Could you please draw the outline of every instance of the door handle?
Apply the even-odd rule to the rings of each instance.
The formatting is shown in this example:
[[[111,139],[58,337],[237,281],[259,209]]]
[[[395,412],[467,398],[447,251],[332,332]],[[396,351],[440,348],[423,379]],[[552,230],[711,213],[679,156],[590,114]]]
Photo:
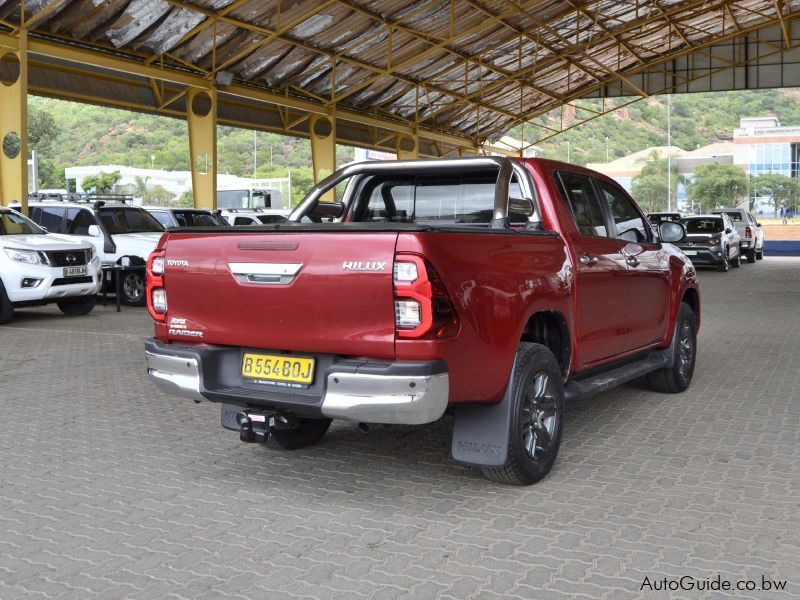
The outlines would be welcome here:
[[[626,263],[630,266],[635,267],[639,265],[640,261],[634,256],[630,256],[626,257]]]
[[[582,255],[580,258],[580,262],[585,265],[590,266],[596,264],[598,261],[598,257],[589,255]]]

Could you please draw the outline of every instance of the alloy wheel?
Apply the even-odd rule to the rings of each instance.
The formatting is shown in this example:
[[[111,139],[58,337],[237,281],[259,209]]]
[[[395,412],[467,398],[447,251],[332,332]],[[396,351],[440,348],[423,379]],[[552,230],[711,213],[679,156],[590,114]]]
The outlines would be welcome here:
[[[679,372],[684,381],[688,376],[693,362],[695,350],[691,327],[689,321],[684,321],[681,326],[678,342],[678,350]]]
[[[539,372],[533,377],[531,386],[525,390],[522,411],[522,427],[523,445],[529,457],[535,461],[543,460],[550,454],[555,442],[554,437],[557,429],[559,416],[557,410],[557,406],[554,386],[548,374],[544,372]]]
[[[123,279],[123,291],[127,299],[133,302],[139,301],[144,296],[144,283],[141,277],[135,273],[130,273]]]

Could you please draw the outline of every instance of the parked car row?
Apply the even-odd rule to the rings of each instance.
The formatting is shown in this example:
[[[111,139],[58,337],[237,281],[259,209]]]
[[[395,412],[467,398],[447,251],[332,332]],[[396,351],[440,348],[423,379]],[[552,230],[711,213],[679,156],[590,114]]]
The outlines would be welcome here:
[[[58,194],[54,195],[32,195],[29,199],[29,219],[22,215],[18,205],[0,212],[0,233],[3,250],[0,260],[0,323],[10,320],[14,307],[37,305],[55,301],[66,314],[86,314],[94,307],[96,294],[104,289],[114,292],[112,277],[121,277],[121,302],[131,306],[145,306],[145,283],[143,265],[166,229],[178,227],[223,227],[286,222],[289,211],[255,209],[233,209],[214,211],[204,209],[150,206],[140,207],[130,205],[127,197],[117,199],[112,196],[100,199],[79,194]],[[104,276],[103,267],[126,266],[120,272]],[[62,265],[62,255],[72,258]]]
[[[100,259],[93,244],[80,239],[49,233],[15,210],[0,207],[0,325],[10,321],[15,308],[56,303],[62,312],[68,315],[86,315],[93,309],[100,282]]]
[[[675,244],[695,265],[712,266],[725,273],[730,267],[739,268],[743,257],[751,264],[763,258],[764,235],[760,225],[753,215],[745,209],[729,208],[717,208],[704,215],[685,216],[678,212],[658,212],[649,214],[648,218],[652,224],[657,225],[666,221],[676,222],[685,226],[686,236]]]

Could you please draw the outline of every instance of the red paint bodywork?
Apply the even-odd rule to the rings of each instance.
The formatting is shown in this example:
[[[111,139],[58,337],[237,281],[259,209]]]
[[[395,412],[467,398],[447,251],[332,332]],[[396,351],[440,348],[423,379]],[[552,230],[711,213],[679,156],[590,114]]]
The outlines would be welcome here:
[[[167,324],[155,323],[155,334],[160,340],[187,342],[187,337],[170,333],[171,318],[185,319],[187,329],[202,331],[202,343],[400,361],[447,360],[451,402],[498,402],[504,393],[518,343],[529,319],[539,312],[557,313],[567,325],[570,341],[569,376],[648,349],[669,346],[679,305],[687,290],[699,290],[693,266],[669,244],[641,243],[636,249],[640,264],[635,270],[627,265],[620,251],[631,243],[616,239],[582,237],[577,230],[568,207],[558,191],[554,172],[559,169],[581,172],[612,182],[592,171],[552,161],[534,159],[523,161],[536,187],[545,234],[494,231],[458,232],[250,232],[214,234],[168,233],[160,241],[168,260],[189,260],[190,268],[167,267],[163,278],[169,301]],[[342,271],[342,261],[386,261],[391,266],[397,252],[421,255],[432,265],[446,288],[458,318],[457,331],[440,340],[431,335],[421,339],[399,337],[394,326],[392,268],[379,272]],[[231,275],[227,262],[303,262],[302,270],[291,284],[284,286],[242,284]],[[587,268],[578,258],[585,252],[599,257],[597,264]],[[280,240],[281,244],[263,244],[265,239]],[[699,292],[695,302],[699,321]]]

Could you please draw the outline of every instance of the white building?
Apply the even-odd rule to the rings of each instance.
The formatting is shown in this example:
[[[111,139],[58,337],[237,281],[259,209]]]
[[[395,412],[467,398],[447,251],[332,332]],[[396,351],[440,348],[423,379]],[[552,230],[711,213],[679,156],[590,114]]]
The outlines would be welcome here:
[[[150,169],[130,167],[119,165],[92,165],[69,167],[65,168],[65,176],[69,189],[79,192],[86,192],[82,185],[85,178],[102,173],[110,173],[118,170],[121,177],[114,189],[114,193],[131,194],[136,187],[137,177],[141,178],[146,181],[148,187],[161,186],[173,195],[176,200],[186,192],[192,189],[191,171],[170,171],[158,169]],[[272,179],[255,179],[217,173],[217,190],[230,190],[264,188],[276,188],[280,190],[283,198],[291,198],[291,177]]]

